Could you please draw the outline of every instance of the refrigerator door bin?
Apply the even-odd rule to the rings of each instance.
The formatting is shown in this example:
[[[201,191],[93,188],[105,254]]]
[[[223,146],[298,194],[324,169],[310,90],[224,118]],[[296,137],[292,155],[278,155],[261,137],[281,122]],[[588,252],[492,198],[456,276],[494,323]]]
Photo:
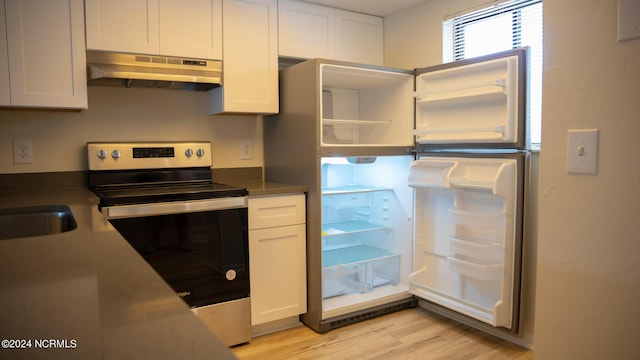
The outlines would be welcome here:
[[[463,277],[459,276],[452,280],[452,287],[455,287],[455,291],[437,291],[428,285],[430,276],[427,269],[425,268],[415,272],[410,275],[410,291],[417,296],[424,299],[452,309],[460,313],[493,326],[502,326],[507,327],[511,326],[511,320],[509,314],[510,309],[509,305],[501,301],[496,301],[490,298],[480,299],[477,295],[467,296],[473,299],[466,299],[462,294],[466,293],[473,294],[474,292],[473,288],[477,286],[483,287],[492,286],[496,286],[497,282],[493,281],[483,281],[472,279],[468,280]]]
[[[449,269],[454,272],[458,273],[461,275],[476,279],[487,281],[497,281],[502,280],[503,276],[502,264],[481,264],[452,257],[447,257],[449,265]]]
[[[487,228],[503,228],[505,225],[505,213],[493,213],[485,212],[469,211],[454,209],[449,209],[449,211],[452,215],[453,222],[458,225],[467,226]]]
[[[477,159],[453,158],[429,157],[425,156],[413,162],[409,170],[409,185],[413,187],[433,187],[454,188],[489,192],[494,195],[506,196],[513,191],[516,164],[515,160],[493,159]]]
[[[503,249],[501,245],[503,243],[492,243],[479,239],[465,239],[460,237],[458,238],[451,236],[449,239],[450,250],[452,254],[459,255],[475,259],[492,261],[498,263],[502,263],[504,256]]]
[[[497,79],[483,83],[476,83],[466,84],[462,87],[458,88],[447,88],[436,90],[424,90],[415,92],[416,102],[420,104],[430,104],[460,101],[461,103],[476,100],[482,103],[489,101],[494,98],[500,101],[506,100],[505,85],[505,79]]]
[[[409,178],[408,182],[411,187],[437,187],[448,188],[450,185],[451,171],[457,166],[457,162],[454,161],[438,160],[427,161],[420,160],[414,161],[409,170]]]

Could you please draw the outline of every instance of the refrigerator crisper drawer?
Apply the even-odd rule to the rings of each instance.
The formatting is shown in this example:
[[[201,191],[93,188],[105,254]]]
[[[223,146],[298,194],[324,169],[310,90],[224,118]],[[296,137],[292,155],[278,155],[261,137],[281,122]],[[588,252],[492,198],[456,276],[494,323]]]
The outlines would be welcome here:
[[[344,248],[323,251],[323,298],[327,298],[352,293],[371,291],[373,288],[390,284],[397,285],[399,280],[400,262],[400,255],[395,255],[381,249],[365,245],[358,245]]]

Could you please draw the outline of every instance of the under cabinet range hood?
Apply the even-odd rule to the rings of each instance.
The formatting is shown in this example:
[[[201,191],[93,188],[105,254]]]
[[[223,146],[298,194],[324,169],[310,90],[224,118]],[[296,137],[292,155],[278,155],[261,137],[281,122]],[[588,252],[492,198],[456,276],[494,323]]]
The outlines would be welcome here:
[[[222,61],[198,59],[122,53],[94,51],[87,51],[87,59],[88,85],[127,87],[145,87],[181,90],[206,91],[222,85]]]

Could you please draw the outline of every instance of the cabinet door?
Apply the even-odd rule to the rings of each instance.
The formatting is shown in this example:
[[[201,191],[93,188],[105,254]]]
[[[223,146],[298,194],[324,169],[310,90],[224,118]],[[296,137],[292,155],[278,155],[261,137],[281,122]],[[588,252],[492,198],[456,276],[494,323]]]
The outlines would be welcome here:
[[[299,58],[324,58],[331,59],[335,58],[335,9],[331,8],[287,0],[279,0],[278,5],[279,19],[278,17],[279,51],[280,56]]]
[[[223,85],[208,92],[208,114],[225,113],[253,113],[266,114],[277,113],[279,108],[278,97],[277,20],[277,0],[223,0]]]
[[[340,10],[336,10],[336,59],[341,60],[350,61],[368,64],[383,65],[383,18]]]
[[[82,0],[42,0],[36,1],[6,0],[5,5],[7,24],[7,37],[9,61],[9,70],[11,93],[11,102],[13,106],[27,106],[69,108],[87,108],[87,98],[84,37],[84,16]]]
[[[160,55],[222,60],[222,0],[160,0],[159,6],[160,26]]]
[[[158,0],[85,0],[87,25],[86,32],[88,49],[153,54],[159,54],[159,9]]]
[[[264,229],[250,230],[249,235],[251,299],[251,311],[252,325],[257,325],[298,315],[306,312],[306,245],[305,224]]]
[[[7,38],[4,0],[0,1],[0,106],[6,106],[10,105],[9,69],[8,59]]]

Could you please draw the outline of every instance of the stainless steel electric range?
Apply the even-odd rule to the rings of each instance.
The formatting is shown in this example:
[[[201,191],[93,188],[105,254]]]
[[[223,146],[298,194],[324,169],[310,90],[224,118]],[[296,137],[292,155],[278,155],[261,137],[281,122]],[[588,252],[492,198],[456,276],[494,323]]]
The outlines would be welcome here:
[[[173,142],[153,143],[142,142],[138,143],[87,143],[88,169],[88,185],[100,199],[99,210],[108,221],[176,292],[225,344],[230,346],[250,341],[251,336],[248,237],[247,189],[214,183],[211,172],[212,160],[212,148],[209,142]]]

